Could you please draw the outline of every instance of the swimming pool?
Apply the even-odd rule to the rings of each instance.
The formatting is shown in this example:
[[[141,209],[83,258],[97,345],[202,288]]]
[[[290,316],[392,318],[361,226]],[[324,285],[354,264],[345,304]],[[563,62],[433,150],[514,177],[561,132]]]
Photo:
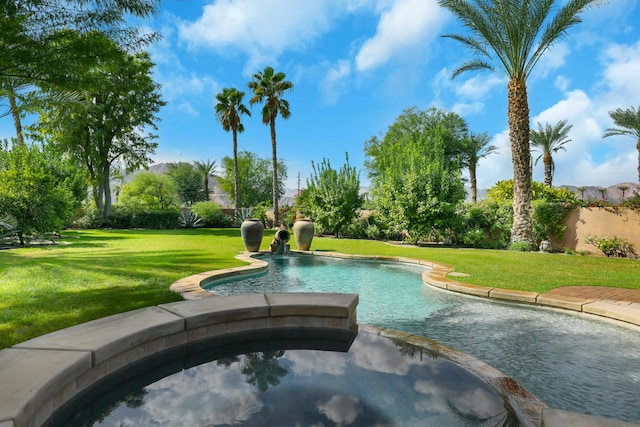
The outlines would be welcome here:
[[[640,335],[637,331],[614,324],[552,310],[492,301],[455,294],[424,286],[420,277],[423,267],[405,264],[337,259],[323,257],[290,255],[292,256],[261,258],[270,264],[266,273],[214,282],[207,286],[210,291],[224,295],[261,292],[346,292],[359,294],[358,322],[396,329],[425,336],[456,348],[486,362],[515,379],[544,402],[553,407],[581,413],[604,416],[632,422],[640,422]]]

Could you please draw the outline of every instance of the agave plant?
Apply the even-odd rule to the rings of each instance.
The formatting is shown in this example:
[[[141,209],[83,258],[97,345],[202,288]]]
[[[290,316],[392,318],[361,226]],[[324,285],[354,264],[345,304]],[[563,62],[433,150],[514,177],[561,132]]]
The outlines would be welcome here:
[[[201,226],[200,222],[203,219],[199,217],[198,214],[189,210],[183,210],[180,214],[178,220],[178,224],[183,227],[188,228],[193,228]]]
[[[9,236],[15,233],[18,225],[17,219],[13,216],[9,214],[5,214],[7,215],[0,216],[0,238]]]

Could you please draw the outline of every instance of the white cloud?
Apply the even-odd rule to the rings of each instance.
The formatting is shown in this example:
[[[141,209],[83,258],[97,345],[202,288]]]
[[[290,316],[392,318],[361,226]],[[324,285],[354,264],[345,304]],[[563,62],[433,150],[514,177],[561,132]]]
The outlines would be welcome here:
[[[382,11],[376,34],[364,43],[355,60],[357,70],[364,71],[376,68],[387,63],[393,58],[401,57],[408,50],[413,50],[417,47],[426,46],[435,38],[447,19],[444,9],[439,6],[435,0],[398,0],[393,3],[390,9]]]
[[[328,31],[331,26],[331,18],[334,12],[334,3],[321,0],[262,0],[258,2],[251,0],[219,0],[204,7],[202,15],[195,22],[184,22],[179,25],[180,38],[193,47],[207,47],[223,53],[243,52],[249,56],[248,70],[259,68],[266,63],[276,61],[279,55],[286,50],[300,50],[312,43],[316,38]],[[356,2],[344,6],[359,7]]]
[[[340,90],[346,87],[345,79],[351,74],[351,65],[349,61],[345,60],[340,60],[329,68],[325,76],[319,84],[325,100],[329,104],[335,104],[338,99]]]
[[[566,59],[571,52],[569,48],[569,44],[566,42],[557,42],[551,46],[549,50],[544,54],[536,66],[533,73],[535,77],[546,77],[552,72],[560,68],[566,64]]]

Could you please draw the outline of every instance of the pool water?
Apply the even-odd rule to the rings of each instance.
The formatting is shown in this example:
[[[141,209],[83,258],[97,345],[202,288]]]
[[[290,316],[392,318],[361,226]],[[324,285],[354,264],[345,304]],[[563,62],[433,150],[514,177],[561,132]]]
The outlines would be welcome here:
[[[322,343],[307,342],[299,349],[292,340],[284,344],[276,339],[257,344],[254,337],[250,340],[251,352],[237,353],[217,350],[213,358],[186,351],[187,358],[154,363],[162,368],[159,373],[148,372],[139,380],[127,378],[127,385],[110,392],[118,397],[97,395],[86,397],[72,412],[73,416],[53,418],[48,425],[83,426],[246,426],[363,426],[392,427],[519,425],[515,412],[494,390],[468,371],[442,357],[437,351],[391,340],[372,333],[359,332],[346,351],[324,351]],[[214,343],[200,348],[218,349],[220,343]]]
[[[640,334],[637,330],[594,319],[536,307],[504,303],[455,294],[423,285],[421,278],[423,267],[407,264],[337,259],[324,257],[291,255],[280,257],[264,257],[271,265],[266,273],[211,283],[208,290],[222,295],[263,292],[343,292],[359,294],[358,322],[418,334],[441,342],[478,358],[517,380],[524,387],[550,406],[560,409],[640,423]]]

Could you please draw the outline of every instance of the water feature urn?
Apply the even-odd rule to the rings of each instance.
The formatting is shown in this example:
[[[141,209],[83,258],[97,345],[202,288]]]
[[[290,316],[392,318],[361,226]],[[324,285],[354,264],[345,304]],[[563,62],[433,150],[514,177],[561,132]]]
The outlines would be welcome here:
[[[260,219],[245,219],[241,225],[241,235],[243,243],[247,252],[255,252],[259,251],[260,246],[262,239],[264,231],[264,227]]]
[[[314,224],[311,220],[297,220],[293,226],[294,237],[298,250],[307,251],[309,250],[314,236]]]

